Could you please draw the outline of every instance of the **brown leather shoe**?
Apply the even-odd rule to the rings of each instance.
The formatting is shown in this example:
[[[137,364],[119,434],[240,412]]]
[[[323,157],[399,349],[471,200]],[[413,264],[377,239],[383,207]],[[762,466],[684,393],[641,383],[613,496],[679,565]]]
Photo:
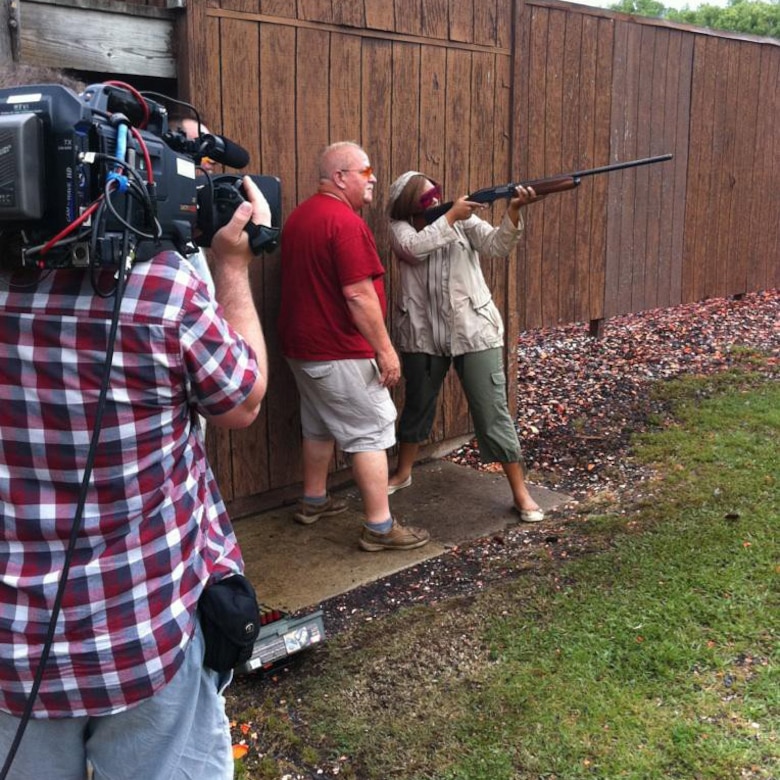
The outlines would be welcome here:
[[[312,504],[300,499],[298,510],[294,515],[296,522],[306,525],[314,523],[322,517],[326,517],[336,515],[346,511],[348,504],[344,501],[335,499],[328,494],[327,501],[321,504]]]
[[[431,539],[428,531],[423,529],[409,526],[402,526],[394,520],[391,530],[385,534],[381,534],[364,527],[359,542],[359,546],[366,551],[399,550],[415,549],[424,545]]]

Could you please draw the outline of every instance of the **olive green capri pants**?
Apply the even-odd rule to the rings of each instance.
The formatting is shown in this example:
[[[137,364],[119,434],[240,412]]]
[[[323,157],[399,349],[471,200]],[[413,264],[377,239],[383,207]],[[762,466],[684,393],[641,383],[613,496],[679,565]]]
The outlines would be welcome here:
[[[515,425],[509,413],[506,389],[506,381],[501,347],[452,357],[419,353],[401,353],[405,386],[405,402],[399,423],[398,440],[403,443],[421,443],[428,439],[434,421],[438,396],[447,373],[453,363],[466,396],[468,405],[474,424],[480,452],[480,459],[486,463],[495,462],[508,463],[521,461],[521,449]]]

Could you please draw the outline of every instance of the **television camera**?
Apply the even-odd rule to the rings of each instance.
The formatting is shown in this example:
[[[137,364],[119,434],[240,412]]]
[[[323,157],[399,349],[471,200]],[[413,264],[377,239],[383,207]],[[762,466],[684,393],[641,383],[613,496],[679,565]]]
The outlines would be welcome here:
[[[227,174],[197,176],[197,171],[204,157],[237,169],[248,165],[249,155],[243,148],[223,137],[204,133],[193,139],[169,128],[167,107],[149,97],[167,98],[156,93],[141,93],[120,81],[89,86],[80,95],[59,84],[43,84],[0,89],[0,264],[13,268],[118,267],[150,258],[162,249],[171,248],[187,256],[200,246],[209,246],[216,231],[228,222],[243,199],[242,176]],[[281,208],[281,184],[276,176],[251,176],[270,203],[272,226],[247,225],[253,254],[260,255],[277,247]]]

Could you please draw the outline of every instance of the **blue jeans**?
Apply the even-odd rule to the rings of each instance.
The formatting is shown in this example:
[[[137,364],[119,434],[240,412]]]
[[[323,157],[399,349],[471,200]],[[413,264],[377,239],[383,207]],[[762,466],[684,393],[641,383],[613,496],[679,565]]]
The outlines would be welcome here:
[[[9,780],[39,780],[44,777],[59,780],[86,780],[88,764],[93,768],[93,780],[189,780],[196,778],[231,780],[234,772],[230,731],[223,693],[232,676],[217,673],[203,666],[203,635],[198,621],[196,631],[186,653],[184,663],[169,684],[152,697],[123,712],[110,716],[30,720],[8,776]],[[20,719],[0,711],[0,756],[4,760],[10,748]]]

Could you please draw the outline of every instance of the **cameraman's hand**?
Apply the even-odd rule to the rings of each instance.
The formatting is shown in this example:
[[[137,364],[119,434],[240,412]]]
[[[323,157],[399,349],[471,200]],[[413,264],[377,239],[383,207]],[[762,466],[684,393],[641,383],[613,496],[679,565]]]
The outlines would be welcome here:
[[[211,250],[217,263],[229,262],[240,259],[248,264],[253,258],[249,245],[249,240],[244,228],[250,221],[258,225],[271,226],[271,212],[270,207],[264,195],[249,176],[245,176],[242,181],[243,188],[248,200],[240,205],[234,213],[230,221],[215,234],[212,240]]]
[[[261,325],[252,294],[249,269],[254,257],[250,247],[249,237],[244,228],[251,221],[257,224],[271,225],[270,208],[264,196],[249,177],[245,177],[242,184],[249,201],[239,204],[229,222],[217,231],[212,240],[211,253],[213,260],[211,264],[216,291],[216,298],[222,307],[223,315],[232,327],[253,349],[258,368],[255,383],[243,402],[226,413],[208,418],[212,424],[228,429],[245,427],[252,423],[256,417],[267,388],[268,362],[265,342]]]

